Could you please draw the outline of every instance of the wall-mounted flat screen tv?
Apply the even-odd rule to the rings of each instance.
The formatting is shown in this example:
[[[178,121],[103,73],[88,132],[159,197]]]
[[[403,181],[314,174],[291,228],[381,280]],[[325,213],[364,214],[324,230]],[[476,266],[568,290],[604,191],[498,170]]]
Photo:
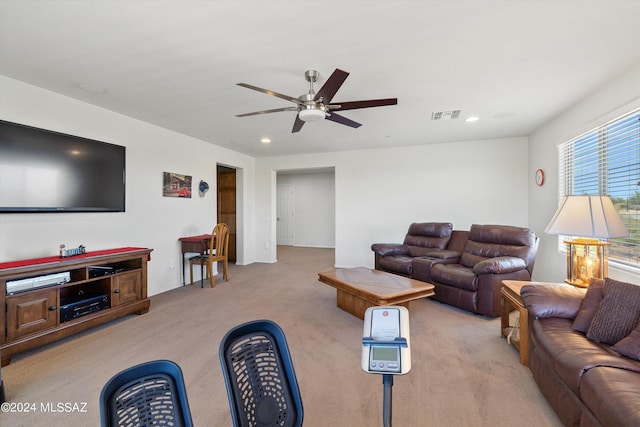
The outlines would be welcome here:
[[[0,212],[125,212],[125,147],[0,120]]]

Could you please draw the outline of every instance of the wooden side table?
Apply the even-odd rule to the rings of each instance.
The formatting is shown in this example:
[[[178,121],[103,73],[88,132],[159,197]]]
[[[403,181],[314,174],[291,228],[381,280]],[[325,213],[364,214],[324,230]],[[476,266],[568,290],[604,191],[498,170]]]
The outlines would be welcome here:
[[[565,283],[531,281],[503,280],[500,293],[501,299],[501,336],[507,337],[512,327],[510,324],[510,312],[514,309],[518,311],[520,316],[519,327],[519,336],[510,339],[510,343],[519,351],[521,364],[528,366],[529,362],[529,355],[528,330],[529,326],[528,319],[528,311],[524,306],[520,295],[522,287],[528,285],[537,285],[542,286],[547,285],[560,286],[572,286]]]
[[[182,255],[181,260],[181,273],[184,287],[185,284],[184,263],[185,253],[199,253],[201,258],[202,258],[209,247],[209,243],[212,236],[211,234],[203,234],[203,235],[184,237],[178,239],[181,243],[181,251]],[[201,264],[201,279],[204,280],[204,264]]]
[[[527,281],[503,280],[503,285],[500,292],[501,300],[501,337],[507,337],[512,327],[510,324],[510,312],[514,309],[518,311],[520,317],[519,336],[510,338],[510,343],[519,351],[521,364],[528,367],[528,311],[524,306],[520,295],[520,291],[523,286],[528,285],[536,284],[536,282]]]

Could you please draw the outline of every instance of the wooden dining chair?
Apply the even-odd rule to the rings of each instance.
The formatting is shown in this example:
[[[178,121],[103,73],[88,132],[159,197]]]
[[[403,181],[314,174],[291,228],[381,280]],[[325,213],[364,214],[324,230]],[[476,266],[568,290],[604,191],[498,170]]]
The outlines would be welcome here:
[[[190,283],[193,284],[193,264],[204,265],[206,274],[210,282],[210,286],[214,288],[213,264],[221,261],[223,264],[223,279],[228,282],[228,255],[229,229],[228,224],[220,223],[214,227],[209,244],[208,253],[202,257],[198,256],[194,257],[189,260],[190,264]],[[202,286],[203,288],[204,278],[202,278]]]

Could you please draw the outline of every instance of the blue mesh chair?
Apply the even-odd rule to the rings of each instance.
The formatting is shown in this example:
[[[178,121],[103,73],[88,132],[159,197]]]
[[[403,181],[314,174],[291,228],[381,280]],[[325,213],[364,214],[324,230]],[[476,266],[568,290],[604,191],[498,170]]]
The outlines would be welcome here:
[[[276,323],[266,320],[247,322],[232,329],[225,336],[220,344],[219,355],[226,386],[234,427],[253,426],[257,427],[278,426],[301,426],[303,419],[303,408],[297,381],[284,333]]]
[[[121,426],[131,427],[157,425],[161,426],[192,427],[192,422],[182,372],[179,366],[172,361],[164,360],[158,360],[140,364],[127,369],[113,376],[103,387],[100,397],[100,419],[102,427]]]

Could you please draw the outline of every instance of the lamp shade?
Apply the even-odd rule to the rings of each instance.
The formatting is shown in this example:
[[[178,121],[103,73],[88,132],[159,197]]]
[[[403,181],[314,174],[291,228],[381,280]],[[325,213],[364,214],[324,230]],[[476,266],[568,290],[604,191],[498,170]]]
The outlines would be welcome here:
[[[566,196],[544,231],[549,234],[557,234],[608,239],[628,236],[628,232],[622,220],[608,196]]]

